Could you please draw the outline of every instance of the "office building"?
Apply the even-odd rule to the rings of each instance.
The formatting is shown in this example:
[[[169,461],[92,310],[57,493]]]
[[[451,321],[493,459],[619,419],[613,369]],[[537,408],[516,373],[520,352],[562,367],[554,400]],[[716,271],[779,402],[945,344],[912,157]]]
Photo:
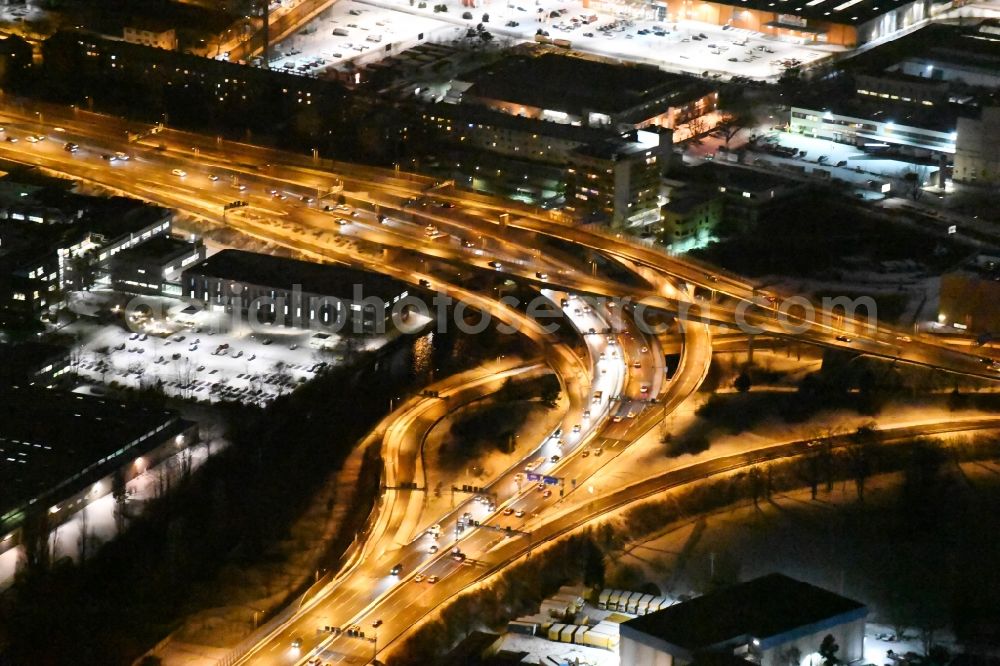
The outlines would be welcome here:
[[[686,666],[690,664],[746,663],[761,666],[788,666],[792,656],[803,666],[819,662],[818,651],[825,637],[831,635],[839,647],[837,657],[843,663],[850,664],[863,658],[865,624],[868,608],[863,604],[812,585],[775,573],[680,603],[628,621],[620,625],[620,640],[619,652],[622,664],[633,666]]]
[[[339,265],[324,265],[294,259],[235,250],[224,250],[184,270],[182,276],[183,296],[217,311],[222,311],[246,317],[252,322],[270,322],[274,324],[326,330],[347,334],[376,334],[388,331],[394,306],[408,295],[406,284],[381,275]]]
[[[112,285],[116,290],[127,293],[181,297],[183,293],[180,281],[182,269],[205,259],[205,247],[200,241],[190,242],[167,236],[160,236],[138,246],[118,253],[112,260],[110,275]]]
[[[718,192],[696,190],[689,192],[684,192],[672,197],[661,206],[661,219],[662,225],[661,240],[675,251],[680,251],[705,245],[723,218],[723,195]]]
[[[157,237],[169,234],[172,220],[172,211],[124,197],[86,197],[51,188],[26,186],[7,182],[0,189],[0,325],[22,325],[52,311],[60,305],[67,290],[88,288],[107,271],[111,259],[117,254]],[[20,190],[26,196],[6,197]]]
[[[660,180],[671,152],[672,131],[666,129],[658,132],[640,130],[627,139],[617,138],[578,147],[570,153],[566,185],[566,211],[583,221],[609,223],[615,226],[632,226],[649,224],[659,219]]]

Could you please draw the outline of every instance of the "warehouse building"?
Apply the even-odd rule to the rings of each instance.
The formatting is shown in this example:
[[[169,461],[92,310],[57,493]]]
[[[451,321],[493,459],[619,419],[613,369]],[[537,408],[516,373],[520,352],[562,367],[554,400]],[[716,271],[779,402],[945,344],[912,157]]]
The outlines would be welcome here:
[[[0,423],[4,424],[0,438],[0,561],[0,573],[10,572],[9,560],[16,559],[31,540],[45,536],[88,504],[112,492],[114,485],[127,482],[151,466],[196,442],[198,438],[197,425],[183,419],[174,411],[139,406],[114,400],[41,388],[0,386]]]
[[[691,119],[713,111],[717,103],[717,94],[713,87],[699,79],[685,75],[668,73],[653,67],[582,56],[532,46],[514,50],[499,61],[465,76],[466,81],[455,84],[465,88],[460,98],[462,104],[480,105],[512,115],[586,127],[608,127],[620,130],[639,129],[652,125],[673,129]]]
[[[654,0],[653,4],[662,19],[668,21],[693,20],[771,35],[788,41],[825,43],[853,47],[888,36],[912,26],[930,17],[931,0],[783,0],[779,3],[769,0],[716,0],[709,2],[694,0]]]
[[[737,660],[762,666],[787,666],[793,653],[803,666],[820,660],[817,651],[826,636],[831,635],[839,646],[838,658],[849,665],[863,657],[865,622],[868,611],[865,605],[815,586],[775,573],[677,604],[623,623],[620,628],[620,662],[632,666],[684,666],[702,663],[707,659],[732,663]]]

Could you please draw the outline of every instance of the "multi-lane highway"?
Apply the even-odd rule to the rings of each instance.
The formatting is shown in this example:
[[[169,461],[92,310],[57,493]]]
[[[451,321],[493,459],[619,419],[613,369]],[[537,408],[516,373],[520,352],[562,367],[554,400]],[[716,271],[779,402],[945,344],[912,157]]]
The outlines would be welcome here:
[[[360,625],[372,636],[371,622],[383,621],[377,632],[383,643],[403,634],[425,613],[480,576],[595,511],[615,504],[608,494],[587,499],[594,511],[567,518],[561,509],[589,492],[586,482],[696,390],[708,371],[713,349],[708,323],[730,323],[739,318],[767,333],[992,378],[995,374],[974,355],[882,327],[868,327],[827,314],[806,321],[793,313],[785,323],[777,316],[787,297],[763,293],[749,283],[614,235],[569,225],[555,216],[476,195],[456,192],[419,176],[347,164],[326,163],[282,152],[164,129],[130,142],[126,124],[117,119],[54,107],[25,107],[0,104],[0,157],[30,164],[177,209],[319,259],[345,261],[397,277],[425,291],[440,291],[510,325],[536,343],[544,363],[555,371],[570,402],[561,428],[536,444],[524,462],[500,474],[485,486],[481,503],[471,499],[442,516],[426,517],[418,492],[391,490],[423,479],[419,449],[427,426],[451,406],[496,389],[501,379],[540,368],[497,365],[488,375],[443,382],[438,391],[448,398],[412,398],[394,412],[382,438],[387,489],[369,537],[352,564],[288,621],[266,635],[242,658],[244,662],[292,664],[321,651],[327,660],[367,659],[377,647],[360,638],[316,629]],[[557,342],[536,319],[492,293],[469,289],[464,278],[470,270],[534,283],[573,327],[582,346]],[[670,312],[687,311],[677,322],[683,341],[680,366],[668,381],[659,339],[636,324],[642,310],[623,303],[585,300],[578,295],[631,297]],[[628,284],[591,273],[582,259],[541,248],[545,239],[556,239],[619,260],[637,277]],[[441,527],[437,539],[417,528],[434,520]],[[222,205],[238,199],[250,205],[224,214]],[[720,459],[698,474],[722,470],[729,464]],[[548,483],[530,479],[528,473],[549,476]],[[483,525],[465,527],[465,514]]]
[[[301,226],[319,234],[347,233],[440,258],[489,268],[489,261],[500,261],[500,272],[541,281],[587,293],[643,298],[670,310],[684,309],[686,318],[728,324],[739,319],[763,332],[993,379],[997,376],[975,356],[928,339],[879,325],[874,328],[820,309],[803,319],[785,296],[764,293],[747,282],[615,235],[564,224],[548,214],[534,214],[527,208],[445,188],[434,190],[433,198],[453,208],[405,205],[424,196],[433,183],[426,178],[368,167],[315,161],[273,150],[167,130],[130,144],[125,122],[104,116],[49,107],[17,107],[10,104],[0,107],[0,119],[7,127],[6,138],[19,138],[18,144],[0,140],[0,156],[35,164],[199,214],[206,219],[222,222],[222,205],[235,199],[250,200],[251,206],[240,214],[279,229]],[[620,285],[613,280],[593,278],[584,271],[548,270],[548,254],[532,250],[530,239],[541,236],[554,238],[650,267],[692,287],[692,291],[670,294]],[[325,212],[308,199],[338,191],[348,192],[353,200],[381,210],[402,225],[414,221],[404,229],[371,228],[372,220],[355,221],[355,231],[337,229],[336,212]],[[423,228],[426,223],[463,230],[453,240],[439,244],[414,233],[413,227]],[[100,155],[128,152],[135,158],[126,162],[102,160]],[[61,151],[63,139],[81,144],[77,154]],[[30,134],[48,136],[48,141],[29,143],[23,139]],[[500,258],[511,251],[517,254],[506,263]],[[487,250],[475,245],[483,237]],[[509,213],[501,229],[499,217]],[[708,296],[699,299],[693,288]]]

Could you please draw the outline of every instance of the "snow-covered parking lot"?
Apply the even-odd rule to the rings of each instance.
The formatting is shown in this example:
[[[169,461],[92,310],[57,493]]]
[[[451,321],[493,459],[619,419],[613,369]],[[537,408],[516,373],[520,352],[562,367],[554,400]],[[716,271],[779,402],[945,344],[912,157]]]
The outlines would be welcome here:
[[[319,75],[344,61],[371,62],[398,53],[421,42],[452,41],[480,23],[497,38],[519,41],[534,40],[537,30],[547,31],[550,39],[567,39],[575,50],[652,64],[667,70],[765,79],[779,76],[786,64],[812,62],[841,49],[833,46],[800,44],[778,40],[761,34],[695,21],[666,22],[631,11],[629,16],[604,9],[586,9],[580,1],[511,0],[503,3],[478,3],[476,7],[463,6],[462,1],[352,0],[338,3],[299,32],[276,46],[272,68]],[[434,11],[444,5],[448,11]]]
[[[134,388],[157,388],[169,395],[213,402],[225,399],[250,403],[263,404],[307,381],[325,368],[342,362],[349,349],[374,349],[387,342],[384,337],[347,340],[334,335],[325,340],[323,349],[315,347],[314,331],[278,326],[265,326],[257,332],[244,325],[226,328],[208,320],[210,313],[200,313],[186,326],[177,325],[174,315],[164,321],[130,330],[117,325],[101,326],[82,320],[67,326],[66,332],[77,336],[80,343],[72,358],[77,373],[82,377],[105,384],[116,383]]]

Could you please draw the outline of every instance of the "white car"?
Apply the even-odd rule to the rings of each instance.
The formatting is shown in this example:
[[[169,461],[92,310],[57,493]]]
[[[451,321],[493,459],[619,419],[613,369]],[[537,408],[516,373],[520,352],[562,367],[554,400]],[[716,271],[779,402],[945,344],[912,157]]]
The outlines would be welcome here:
[[[116,158],[121,161],[127,161],[131,158],[130,157],[127,153],[121,152],[116,152],[115,155]]]
[[[219,181],[220,177],[214,174],[210,174],[208,177],[209,181],[215,182]]]
[[[179,169],[174,168],[171,172],[173,175],[182,178],[186,177],[186,172],[180,169]]]
[[[36,143],[40,140],[37,136],[33,135],[28,135],[25,140],[29,142],[30,143]]]

